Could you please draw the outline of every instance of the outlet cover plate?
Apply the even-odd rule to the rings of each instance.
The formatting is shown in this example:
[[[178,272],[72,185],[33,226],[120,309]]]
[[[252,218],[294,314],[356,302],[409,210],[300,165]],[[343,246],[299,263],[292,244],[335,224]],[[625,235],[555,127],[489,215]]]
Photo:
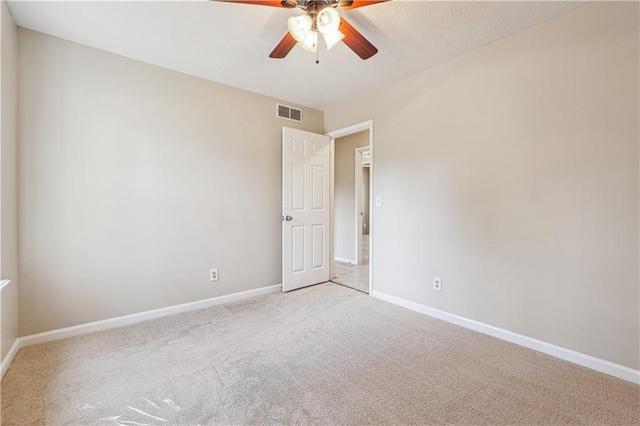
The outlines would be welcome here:
[[[210,280],[211,282],[220,280],[219,279],[219,275],[217,267],[216,269],[210,269]]]
[[[433,276],[433,289],[437,291],[442,291],[442,278]]]

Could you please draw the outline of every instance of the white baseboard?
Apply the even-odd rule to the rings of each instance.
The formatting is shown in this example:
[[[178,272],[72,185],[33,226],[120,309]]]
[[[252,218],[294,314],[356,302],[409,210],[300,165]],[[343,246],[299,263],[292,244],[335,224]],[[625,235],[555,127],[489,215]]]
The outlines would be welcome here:
[[[339,262],[348,263],[353,265],[357,265],[357,263],[355,260],[344,258],[338,257],[334,257],[334,260]]]
[[[26,336],[18,338],[5,358],[2,362],[2,376],[9,367],[14,356],[20,348],[82,335],[129,325],[145,321],[182,313],[203,309],[222,304],[274,293],[281,291],[281,284],[245,291],[178,305],[171,306],[154,310],[117,317],[88,323]]]
[[[371,295],[378,299],[436,318],[485,334],[538,351],[627,381],[640,385],[640,371],[608,361],[539,340],[463,317],[380,292],[374,290]]]
[[[1,381],[5,374],[12,362],[20,347],[20,340],[18,337],[14,342],[10,349],[5,356],[0,365],[0,379]]]
[[[640,385],[640,371],[526,336],[413,302],[393,296],[375,290],[370,294],[375,298],[458,325],[550,355]],[[17,352],[20,348],[33,345],[120,327],[171,315],[193,311],[258,296],[280,292],[281,284],[251,290],[134,314],[97,321],[76,326],[21,337],[16,340],[1,363],[0,379],[4,376]]]

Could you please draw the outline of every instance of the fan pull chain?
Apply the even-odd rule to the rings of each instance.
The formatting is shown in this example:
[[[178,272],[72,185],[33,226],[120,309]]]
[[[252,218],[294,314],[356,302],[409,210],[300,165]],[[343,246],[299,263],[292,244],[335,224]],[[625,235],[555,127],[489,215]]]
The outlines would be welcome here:
[[[319,50],[317,46],[317,43],[316,45],[316,64],[319,64]]]

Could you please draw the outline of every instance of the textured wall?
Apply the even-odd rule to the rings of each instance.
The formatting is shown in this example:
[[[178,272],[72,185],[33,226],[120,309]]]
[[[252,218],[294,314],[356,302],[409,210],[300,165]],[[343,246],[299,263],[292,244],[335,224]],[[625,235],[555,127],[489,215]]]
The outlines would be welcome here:
[[[638,3],[590,3],[342,106],[324,112],[327,132],[369,119],[374,119],[374,185],[376,194],[384,196],[385,206],[374,211],[375,247],[374,289],[634,368],[640,368],[639,209],[639,86]],[[442,293],[430,289],[433,275],[444,277]]]
[[[323,112],[303,108],[304,125],[275,118],[276,100],[153,66],[20,28],[19,34],[20,68],[19,97],[20,129],[20,335],[24,335],[281,283],[281,127],[285,125],[323,133]],[[207,274],[212,267],[220,268],[220,281],[210,284]]]

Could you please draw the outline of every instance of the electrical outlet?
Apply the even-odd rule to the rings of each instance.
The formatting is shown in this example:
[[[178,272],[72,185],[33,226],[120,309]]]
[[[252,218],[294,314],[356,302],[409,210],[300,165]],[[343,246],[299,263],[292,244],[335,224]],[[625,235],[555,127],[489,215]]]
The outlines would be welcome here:
[[[210,269],[210,280],[211,282],[219,280],[219,275],[217,267],[216,269]]]
[[[442,291],[442,278],[438,277],[433,277],[433,289],[437,291]]]

